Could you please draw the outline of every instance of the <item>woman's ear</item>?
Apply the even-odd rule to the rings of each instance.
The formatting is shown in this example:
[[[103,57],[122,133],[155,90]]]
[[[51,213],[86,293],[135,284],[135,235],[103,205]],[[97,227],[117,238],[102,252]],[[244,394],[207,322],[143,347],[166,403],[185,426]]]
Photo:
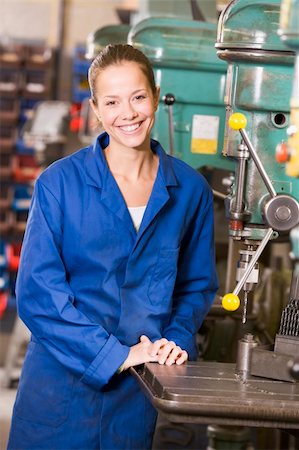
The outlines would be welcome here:
[[[92,99],[90,97],[89,101],[89,105],[93,112],[95,116],[96,117],[91,120],[91,126],[94,131],[103,131],[103,127],[100,115],[98,109],[98,108]]]
[[[99,122],[101,121],[101,118],[100,118],[98,109],[93,100],[93,99],[90,98],[89,100],[89,104],[94,113],[96,117]]]

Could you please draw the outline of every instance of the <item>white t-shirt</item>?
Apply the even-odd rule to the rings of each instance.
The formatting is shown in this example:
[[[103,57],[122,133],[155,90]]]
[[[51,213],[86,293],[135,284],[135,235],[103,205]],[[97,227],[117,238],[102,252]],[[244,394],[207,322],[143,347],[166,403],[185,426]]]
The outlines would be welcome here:
[[[138,232],[139,229],[141,224],[142,220],[146,207],[146,204],[145,206],[135,207],[128,207],[129,212],[131,216],[135,229]]]

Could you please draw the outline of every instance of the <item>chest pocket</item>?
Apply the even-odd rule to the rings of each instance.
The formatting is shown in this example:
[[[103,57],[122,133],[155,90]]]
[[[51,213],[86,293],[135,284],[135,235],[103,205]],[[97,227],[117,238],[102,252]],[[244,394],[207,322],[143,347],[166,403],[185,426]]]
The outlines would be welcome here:
[[[149,299],[152,304],[157,305],[161,303],[170,301],[172,296],[176,278],[177,272],[177,264],[179,252],[179,248],[174,249],[161,249],[159,253],[155,267],[149,283],[148,294]]]

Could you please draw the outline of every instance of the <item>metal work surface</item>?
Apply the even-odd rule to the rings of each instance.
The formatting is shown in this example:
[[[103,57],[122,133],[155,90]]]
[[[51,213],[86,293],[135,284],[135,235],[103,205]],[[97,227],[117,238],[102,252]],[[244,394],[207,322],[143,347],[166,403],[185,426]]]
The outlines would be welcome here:
[[[161,412],[172,422],[233,425],[260,427],[299,429],[299,384],[295,383],[270,380],[251,376],[247,378],[246,382],[242,382],[235,374],[235,364],[231,364],[211,362],[190,362],[182,366],[168,366],[150,363],[132,370],[132,374],[135,376],[156,409]]]

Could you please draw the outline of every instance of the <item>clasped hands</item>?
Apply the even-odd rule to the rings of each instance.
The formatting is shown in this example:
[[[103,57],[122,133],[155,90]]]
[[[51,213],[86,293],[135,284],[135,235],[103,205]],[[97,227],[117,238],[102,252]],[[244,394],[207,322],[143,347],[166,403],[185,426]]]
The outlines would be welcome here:
[[[122,370],[126,370],[130,367],[147,362],[157,362],[162,365],[163,364],[170,366],[174,364],[179,365],[183,364],[188,358],[187,351],[183,350],[172,341],[167,340],[166,338],[162,338],[153,342],[146,336],[142,335],[139,343],[131,347],[129,354],[122,366]]]

